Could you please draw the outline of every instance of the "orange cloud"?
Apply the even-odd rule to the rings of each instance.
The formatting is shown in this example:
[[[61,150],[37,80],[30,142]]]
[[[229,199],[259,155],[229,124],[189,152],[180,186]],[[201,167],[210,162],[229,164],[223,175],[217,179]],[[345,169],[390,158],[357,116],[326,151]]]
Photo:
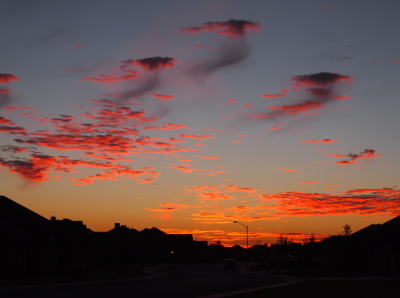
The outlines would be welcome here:
[[[277,215],[288,216],[308,216],[331,215],[358,214],[362,215],[373,214],[385,214],[389,213],[393,216],[400,216],[400,190],[392,188],[384,188],[380,189],[355,189],[336,195],[332,195],[321,193],[287,192],[283,193],[278,193],[271,195],[263,195],[261,200],[270,201],[277,201],[274,207],[278,210]]]
[[[277,169],[282,171],[283,172],[295,172],[301,170],[299,169],[286,169],[282,168],[281,170],[281,168],[277,168]]]
[[[205,169],[189,169],[185,167],[179,166],[171,166],[171,168],[176,169],[178,169],[184,172],[185,173],[191,173],[197,171],[205,171]]]

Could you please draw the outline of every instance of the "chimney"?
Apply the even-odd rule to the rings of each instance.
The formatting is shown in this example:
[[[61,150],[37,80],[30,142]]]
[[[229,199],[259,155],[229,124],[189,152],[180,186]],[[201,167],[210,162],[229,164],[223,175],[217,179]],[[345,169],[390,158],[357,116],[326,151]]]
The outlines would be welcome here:
[[[115,223],[115,227],[113,228],[118,229],[120,228],[120,223]]]
[[[56,221],[56,217],[54,216],[52,216],[51,219],[51,221]]]

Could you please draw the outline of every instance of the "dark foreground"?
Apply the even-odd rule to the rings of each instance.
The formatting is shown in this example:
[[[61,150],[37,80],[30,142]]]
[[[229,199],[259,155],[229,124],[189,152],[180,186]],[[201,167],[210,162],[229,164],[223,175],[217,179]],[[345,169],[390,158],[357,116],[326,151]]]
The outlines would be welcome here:
[[[230,296],[225,296],[223,297],[236,298],[265,298],[273,297],[286,298],[293,297],[300,298],[305,297],[344,298],[355,298],[359,297],[366,298],[397,297],[400,292],[400,280],[308,280],[296,284],[266,289],[249,293]]]
[[[16,297],[21,298],[25,297],[58,298],[88,298],[122,298],[126,297],[151,298],[158,297],[189,298],[201,297],[210,295],[227,293],[247,289],[252,289],[274,284],[281,283],[284,278],[265,275],[246,273],[246,270],[230,271],[224,271],[222,264],[197,264],[195,265],[170,265],[153,268],[152,275],[148,277],[123,280],[109,281],[90,283],[82,283],[49,285],[27,286],[8,288],[0,288],[0,298],[7,298]]]

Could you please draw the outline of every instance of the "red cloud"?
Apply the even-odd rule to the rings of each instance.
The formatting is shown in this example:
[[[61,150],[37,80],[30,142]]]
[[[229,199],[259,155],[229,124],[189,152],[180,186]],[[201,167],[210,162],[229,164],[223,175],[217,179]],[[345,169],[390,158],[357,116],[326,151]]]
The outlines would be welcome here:
[[[342,100],[348,100],[352,98],[351,96],[332,96],[331,98],[335,100],[341,101]]]
[[[217,159],[221,157],[218,156],[201,156],[202,159]]]
[[[188,127],[184,124],[180,123],[182,124],[163,124],[163,126],[144,126],[143,129],[146,130],[171,130],[184,129],[182,128],[188,129]],[[183,140],[181,140],[175,139],[175,141],[183,142]]]
[[[293,77],[292,81],[296,82],[292,84],[297,87],[306,86],[324,86],[340,81],[345,81],[352,82],[353,78],[345,75],[342,75],[334,73],[324,72],[319,72],[321,73],[317,73],[306,75],[301,75]]]
[[[28,109],[32,109],[32,110],[35,108],[23,106],[6,106],[2,109],[9,111],[23,110]]]
[[[10,92],[11,91],[7,88],[0,87],[0,94],[9,94]]]
[[[374,158],[379,159],[377,158],[381,156],[381,154],[375,154],[375,150],[371,149],[366,149],[358,154],[356,154],[350,153],[346,155],[334,154],[326,154],[326,155],[334,157],[348,157],[349,159],[350,160],[339,161],[341,162],[336,162],[336,164],[355,164],[355,160],[362,158]]]
[[[309,110],[321,108],[325,106],[326,105],[318,101],[305,101],[305,102],[298,104],[293,105],[273,106],[268,106],[269,109],[274,110],[279,110],[291,112],[305,111],[309,111]]]
[[[203,31],[207,31],[214,32],[219,35],[227,35],[232,38],[243,37],[246,33],[246,31],[250,31],[257,32],[261,30],[261,27],[259,23],[255,23],[244,20],[239,20],[231,19],[224,22],[207,22],[200,26],[195,27],[183,28],[177,29],[181,32],[195,34],[197,34]]]
[[[156,57],[151,57],[142,59],[134,60],[129,60],[123,61],[123,65],[122,68],[124,69],[126,66],[131,65],[136,65],[148,71],[150,71],[162,68],[173,67],[176,61],[174,58],[168,57],[164,57],[154,56]]]
[[[270,98],[283,97],[288,95],[286,93],[282,93],[280,94],[262,94],[259,96],[266,98]]]
[[[12,81],[19,81],[19,78],[17,76],[10,74],[4,73],[0,73],[0,83],[8,83]]]
[[[162,100],[169,100],[174,98],[174,96],[172,95],[162,95],[153,93],[151,94],[147,94],[147,96],[154,97],[155,97]]]
[[[185,134],[181,134],[177,136],[185,138],[191,138],[198,141],[204,141],[206,139],[218,139],[214,137],[209,135],[195,135]]]
[[[328,144],[337,142],[339,140],[324,139],[322,140],[302,140],[298,142],[301,143],[323,143]]]
[[[283,169],[278,168],[277,169],[282,171],[283,172],[293,172],[301,170],[299,169],[287,169],[281,168]]]
[[[359,214],[363,215],[372,214],[384,214],[389,213],[393,216],[400,216],[400,191],[392,188],[384,188],[380,189],[357,189],[342,193],[341,195],[332,195],[321,193],[312,193],[294,192],[278,193],[271,195],[263,195],[263,200],[269,201],[276,200],[277,204],[278,215],[287,216],[307,216],[330,215]]]
[[[235,103],[238,102],[234,99],[229,99],[226,101]]]
[[[115,82],[123,80],[129,80],[137,78],[137,72],[132,72],[132,74],[118,77],[115,76],[103,75],[102,74],[100,78],[81,78],[81,81],[90,81],[106,83],[111,82]]]

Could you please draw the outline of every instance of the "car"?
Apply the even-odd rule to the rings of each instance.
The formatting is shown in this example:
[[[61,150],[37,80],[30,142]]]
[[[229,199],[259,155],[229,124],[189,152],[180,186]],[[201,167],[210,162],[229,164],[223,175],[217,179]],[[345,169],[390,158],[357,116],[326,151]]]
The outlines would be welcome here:
[[[236,261],[235,259],[226,259],[225,262],[224,266],[224,270],[237,270]]]

